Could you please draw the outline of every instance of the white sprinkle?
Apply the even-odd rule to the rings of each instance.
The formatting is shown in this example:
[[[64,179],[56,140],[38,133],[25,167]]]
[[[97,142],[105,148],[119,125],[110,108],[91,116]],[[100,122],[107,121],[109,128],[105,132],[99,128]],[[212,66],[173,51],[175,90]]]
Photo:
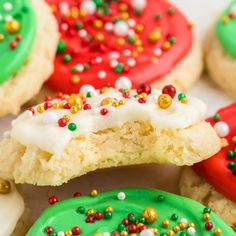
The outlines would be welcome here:
[[[144,229],[144,231],[143,229],[139,235],[140,236],[154,236],[154,234],[152,230],[148,229]]]
[[[118,59],[120,57],[120,53],[114,51],[110,53],[109,56],[110,59]]]
[[[146,5],[146,0],[132,0],[131,3],[131,4],[134,9],[138,9],[142,10]]]
[[[101,63],[102,61],[102,57],[99,56],[95,58],[96,63]]]
[[[187,224],[188,222],[189,221],[185,218],[182,218],[181,217],[180,222],[183,223]]]
[[[84,0],[81,4],[80,9],[81,7],[81,11],[82,10],[89,14],[94,14],[96,11],[96,6],[94,2],[90,0]]]
[[[85,29],[81,29],[79,32],[79,36],[83,38],[87,36],[87,31]]]
[[[132,29],[136,24],[136,21],[135,20],[131,18],[130,20],[129,18],[127,22],[128,24]]]
[[[107,23],[106,23],[104,27],[106,31],[112,31],[114,27],[113,23],[109,22]]]
[[[131,50],[127,49],[123,51],[123,54],[126,56],[130,56],[131,54]]]
[[[62,231],[61,231],[57,233],[57,236],[65,236],[65,233]]]
[[[121,201],[125,200],[126,196],[127,195],[123,192],[119,192],[117,195],[118,200],[123,200]]]
[[[116,60],[111,60],[110,63],[110,67],[114,68],[118,65],[118,61]]]
[[[10,2],[6,2],[3,6],[4,10],[9,11],[11,11],[13,7],[13,6]]]
[[[137,64],[136,63],[135,59],[131,58],[130,57],[127,61],[128,66],[133,67]]]
[[[219,137],[223,138],[224,137],[228,135],[229,133],[229,127],[227,123],[220,121],[221,122],[217,122],[214,126],[214,128]]]
[[[68,30],[69,27],[68,24],[64,23],[61,24],[61,29],[65,31]]]
[[[131,80],[127,77],[125,76],[123,76],[121,77],[116,80],[115,87],[118,89],[130,89],[132,86]]]
[[[79,72],[83,72],[84,70],[84,66],[82,64],[78,64],[77,63],[76,68],[78,71]]]
[[[109,236],[112,235],[108,232],[105,232],[104,231],[103,236]]]
[[[190,227],[187,229],[187,233],[190,235],[194,235],[196,232],[195,228],[194,227]]]
[[[119,21],[117,22],[116,22],[114,26],[114,30],[113,30],[115,35],[121,36],[125,36],[128,35],[129,29],[129,28],[128,24],[124,21]]]
[[[70,12],[69,8],[69,4],[67,2],[63,2],[61,3],[60,3],[59,7],[62,14],[66,14]]]
[[[159,57],[160,56],[162,55],[162,50],[160,48],[156,48],[155,50],[154,48],[154,55]]]
[[[97,75],[99,79],[105,79],[106,77],[106,72],[101,70],[102,71],[99,71]]]

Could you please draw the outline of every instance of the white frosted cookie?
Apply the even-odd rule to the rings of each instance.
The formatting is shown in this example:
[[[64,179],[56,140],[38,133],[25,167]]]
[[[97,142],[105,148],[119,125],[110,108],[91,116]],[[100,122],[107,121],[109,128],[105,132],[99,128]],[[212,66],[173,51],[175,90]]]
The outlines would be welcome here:
[[[176,94],[175,88],[171,85],[164,87],[162,91],[153,89],[147,85],[139,87],[135,90],[107,88],[103,88],[99,91],[88,85],[82,87],[80,94],[65,95],[58,92],[56,100],[46,96],[46,101],[22,113],[17,119],[12,122],[12,130],[8,133],[0,144],[0,160],[2,167],[0,171],[0,176],[14,180],[18,183],[28,183],[42,185],[59,185],[75,177],[97,169],[118,166],[146,163],[170,163],[178,165],[191,165],[209,157],[220,149],[221,143],[215,131],[204,119],[206,108],[205,104],[197,98],[189,97],[183,93]],[[120,87],[125,86],[124,79],[120,81]]]
[[[38,93],[42,85],[49,77],[53,70],[53,61],[56,51],[57,43],[58,39],[57,24],[48,6],[44,0],[21,0],[17,1],[9,0],[4,0],[0,2],[0,49],[1,53],[0,58],[0,97],[1,103],[0,112],[0,116],[3,116],[9,113],[16,114],[20,109],[21,105],[31,99],[34,95]]]
[[[236,23],[235,19],[236,15],[236,0],[232,0],[229,5],[219,17],[216,22],[214,28],[210,30],[205,42],[206,66],[211,78],[214,80],[217,85],[223,89],[226,93],[235,98],[236,98],[236,51],[236,43],[235,39],[236,35]]]
[[[25,235],[26,229],[26,221],[24,224],[23,221],[26,220],[26,213],[24,218],[22,218],[22,217],[24,213],[24,202],[22,198],[18,192],[17,192],[16,188],[12,182],[9,182],[4,180],[0,180],[0,224],[1,228],[0,232],[0,236],[21,236]]]

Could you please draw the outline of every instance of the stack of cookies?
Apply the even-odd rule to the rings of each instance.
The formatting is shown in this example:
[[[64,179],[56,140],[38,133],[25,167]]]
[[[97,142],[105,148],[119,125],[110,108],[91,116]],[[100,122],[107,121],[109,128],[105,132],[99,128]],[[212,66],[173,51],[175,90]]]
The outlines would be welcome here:
[[[17,114],[25,103],[19,116],[11,118],[11,129],[5,132],[0,143],[0,210],[0,236],[72,236],[76,235],[99,236],[190,236],[236,236],[236,173],[235,148],[236,138],[234,120],[236,107],[235,103],[220,110],[210,118],[206,119],[207,106],[202,100],[188,95],[186,91],[200,78],[204,64],[202,47],[193,32],[193,26],[175,6],[165,0],[17,0],[4,0],[0,5],[0,93],[2,104],[0,108],[0,115]],[[181,167],[180,192],[184,197],[154,189],[142,188],[120,188],[101,193],[95,188],[84,197],[77,191],[71,199],[61,201],[55,196],[49,197],[48,201],[51,206],[37,214],[38,220],[32,220],[31,213],[36,211],[28,200],[23,200],[26,190],[18,192],[14,184],[49,186],[51,191],[71,180],[96,170],[134,165],[139,164],[159,164],[166,168],[164,164]],[[219,75],[224,73],[233,75],[234,59],[234,40],[228,36],[234,35],[236,1],[233,1],[219,21],[210,36],[214,38],[212,44],[206,43],[206,63],[212,78],[219,82]],[[224,88],[230,85],[229,94],[234,95],[233,76],[220,77],[225,78]],[[218,73],[212,66],[221,60],[223,54],[229,59],[225,61],[225,68],[217,65]],[[113,180],[104,179],[112,184]]]

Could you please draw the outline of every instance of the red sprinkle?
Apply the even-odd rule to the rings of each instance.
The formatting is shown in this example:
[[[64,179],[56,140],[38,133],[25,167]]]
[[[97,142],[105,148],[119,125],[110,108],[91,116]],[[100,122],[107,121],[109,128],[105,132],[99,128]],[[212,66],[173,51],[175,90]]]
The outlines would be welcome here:
[[[91,109],[91,105],[89,104],[85,104],[83,108],[85,110],[90,110]]]
[[[12,40],[9,44],[9,46],[12,50],[13,49],[17,48],[17,42],[13,41]]]
[[[95,218],[98,220],[102,219],[103,217],[103,213],[101,212],[96,212],[95,214]]]
[[[48,199],[48,203],[51,205],[53,205],[59,201],[57,197],[55,196],[53,196]]]
[[[76,226],[72,228],[72,231],[73,235],[79,235],[81,231],[79,227],[77,226]]]
[[[81,197],[83,195],[79,192],[76,192],[72,195],[75,197]]]
[[[33,107],[30,107],[26,109],[30,111],[31,111],[34,116],[35,112],[35,111]]]
[[[145,93],[149,95],[151,92],[152,91],[151,86],[144,83],[141,83],[137,88],[137,92],[138,94]]]
[[[65,127],[67,124],[67,122],[65,118],[60,118],[58,121],[58,125],[61,127]]]
[[[144,98],[139,98],[138,101],[140,103],[146,103],[146,99]]]
[[[175,97],[176,93],[176,88],[172,85],[169,85],[165,86],[162,90],[162,94],[167,94],[171,96],[173,99]]]
[[[45,232],[48,234],[52,233],[53,231],[54,233],[54,229],[51,227],[49,226],[45,228]]]
[[[103,107],[100,111],[101,116],[102,115],[106,115],[108,113],[108,109],[104,108]]]
[[[210,230],[214,227],[213,226],[212,222],[206,222],[205,227],[206,230]]]
[[[94,222],[94,218],[91,216],[87,216],[86,221],[88,223],[93,223]]]

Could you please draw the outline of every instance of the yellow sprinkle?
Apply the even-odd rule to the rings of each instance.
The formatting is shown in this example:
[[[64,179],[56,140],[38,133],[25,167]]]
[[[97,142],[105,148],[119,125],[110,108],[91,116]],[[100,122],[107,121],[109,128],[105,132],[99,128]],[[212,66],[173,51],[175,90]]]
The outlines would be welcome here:
[[[79,9],[76,7],[72,7],[71,10],[71,17],[75,19],[78,18],[79,14]]]
[[[171,43],[169,41],[165,41],[163,45],[163,49],[164,51],[168,51],[171,47]]]
[[[75,75],[71,77],[71,83],[74,84],[79,84],[80,81],[80,77],[77,75]]]
[[[97,20],[94,21],[93,26],[98,29],[102,28],[103,26],[103,22],[102,21],[97,19]]]
[[[95,35],[95,37],[96,41],[101,42],[103,42],[105,38],[104,35],[105,34],[99,33]]]
[[[128,9],[128,5],[126,3],[122,3],[120,4],[119,5],[119,11],[127,11]]]
[[[0,33],[0,41],[3,41],[5,37],[4,35]]]
[[[120,12],[120,17],[125,20],[127,20],[129,17],[129,13],[127,12],[122,12],[121,14]]]
[[[60,108],[60,104],[58,103],[54,103],[53,105],[53,109],[55,109],[55,110]]]
[[[126,40],[122,38],[118,38],[117,40],[117,44],[120,45],[124,45],[125,41]]]
[[[230,21],[230,20],[229,16],[225,16],[222,18],[222,22],[226,24]]]
[[[64,115],[63,117],[68,123],[71,119],[69,115]]]
[[[139,24],[135,26],[135,31],[138,32],[138,33],[143,31],[144,27],[142,24]]]
[[[40,104],[37,108],[37,110],[39,113],[43,113],[44,111],[44,107],[41,105]]]
[[[78,112],[78,108],[76,106],[72,106],[70,109],[70,111],[72,114],[76,114]]]

